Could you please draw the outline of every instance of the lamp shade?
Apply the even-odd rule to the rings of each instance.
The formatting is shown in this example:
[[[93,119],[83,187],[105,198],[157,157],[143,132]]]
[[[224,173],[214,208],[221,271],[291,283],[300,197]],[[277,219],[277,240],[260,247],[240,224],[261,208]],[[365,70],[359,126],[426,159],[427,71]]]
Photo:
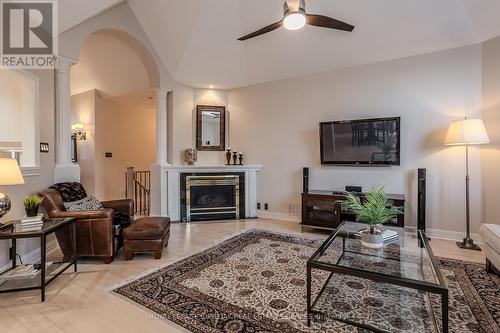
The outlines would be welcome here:
[[[17,162],[15,159],[7,158],[0,158],[0,185],[21,185],[25,183],[21,171]]]
[[[75,123],[77,124],[74,124],[71,126],[73,131],[83,130],[84,128],[83,124],[79,123]]]
[[[454,121],[450,123],[445,141],[445,145],[473,145],[486,144],[490,142],[489,138],[482,120],[480,119],[466,119],[462,120]]]

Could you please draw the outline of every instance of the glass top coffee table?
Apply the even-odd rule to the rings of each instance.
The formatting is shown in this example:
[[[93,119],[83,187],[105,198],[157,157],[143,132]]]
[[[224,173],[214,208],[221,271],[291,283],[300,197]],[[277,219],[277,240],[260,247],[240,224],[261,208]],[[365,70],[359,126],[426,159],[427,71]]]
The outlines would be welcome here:
[[[309,327],[312,321],[329,319],[343,322],[376,332],[448,332],[448,291],[424,231],[419,230],[411,235],[402,228],[392,227],[384,227],[398,232],[398,239],[386,244],[380,249],[374,249],[363,246],[359,238],[354,236],[357,231],[368,228],[366,224],[350,222],[343,222],[336,230],[320,247],[307,262],[307,319]],[[319,290],[314,299],[312,294],[313,284],[317,284],[315,290]]]

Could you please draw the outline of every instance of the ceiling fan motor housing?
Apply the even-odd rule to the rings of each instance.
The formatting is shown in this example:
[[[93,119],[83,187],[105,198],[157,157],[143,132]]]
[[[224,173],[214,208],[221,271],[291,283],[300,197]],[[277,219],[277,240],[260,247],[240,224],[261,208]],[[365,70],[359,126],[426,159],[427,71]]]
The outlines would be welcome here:
[[[299,5],[298,11],[301,12],[305,13],[305,0],[300,0]],[[285,1],[284,4],[283,9],[284,15],[288,14],[290,12],[290,8],[288,4],[288,1]]]

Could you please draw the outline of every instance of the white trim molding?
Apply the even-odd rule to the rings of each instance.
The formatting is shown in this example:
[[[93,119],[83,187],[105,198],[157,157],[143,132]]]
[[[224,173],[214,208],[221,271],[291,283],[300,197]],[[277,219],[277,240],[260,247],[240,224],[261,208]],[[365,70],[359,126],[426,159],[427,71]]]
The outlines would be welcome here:
[[[257,212],[256,208],[257,200],[257,172],[261,170],[263,166],[259,165],[228,166],[220,165],[188,166],[154,165],[151,169],[151,216],[167,216],[173,221],[180,221],[180,175],[183,173],[215,173],[234,172],[245,173],[245,218],[252,218],[257,217]]]
[[[39,96],[40,84],[38,76],[26,70],[14,70],[10,69],[9,72],[23,79],[21,96],[23,96],[21,106],[22,122],[19,131],[22,133],[19,142],[2,142],[0,145],[0,151],[4,152],[17,151],[21,151],[20,159],[18,160],[23,176],[27,177],[40,175],[41,170],[39,144],[40,146],[40,109]]]
[[[426,230],[427,237],[432,238],[444,240],[458,241],[462,241],[466,236],[465,232],[452,231],[437,229],[433,229],[431,228]],[[484,244],[484,243],[480,234],[472,234],[470,235],[474,242],[480,244]],[[405,227],[405,230],[416,233],[416,227]]]
[[[23,176],[26,177],[31,177],[38,176],[41,174],[42,168],[38,166],[39,167],[22,167],[20,168]]]

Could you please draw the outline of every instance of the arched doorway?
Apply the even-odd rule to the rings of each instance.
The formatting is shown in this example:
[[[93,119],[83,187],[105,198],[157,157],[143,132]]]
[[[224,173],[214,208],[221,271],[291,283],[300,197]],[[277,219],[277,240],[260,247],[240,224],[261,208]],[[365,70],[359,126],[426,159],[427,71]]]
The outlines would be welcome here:
[[[78,63],[71,67],[71,94],[72,124],[82,128],[86,133],[86,140],[77,140],[77,157],[81,172],[81,181],[89,192],[101,200],[109,200],[126,197],[125,171],[127,167],[134,167],[136,171],[147,171],[156,159],[156,95],[154,89],[160,85],[159,72],[153,57],[140,41],[126,33],[115,29],[102,29],[88,36],[81,49]],[[145,177],[145,186],[150,187]]]

